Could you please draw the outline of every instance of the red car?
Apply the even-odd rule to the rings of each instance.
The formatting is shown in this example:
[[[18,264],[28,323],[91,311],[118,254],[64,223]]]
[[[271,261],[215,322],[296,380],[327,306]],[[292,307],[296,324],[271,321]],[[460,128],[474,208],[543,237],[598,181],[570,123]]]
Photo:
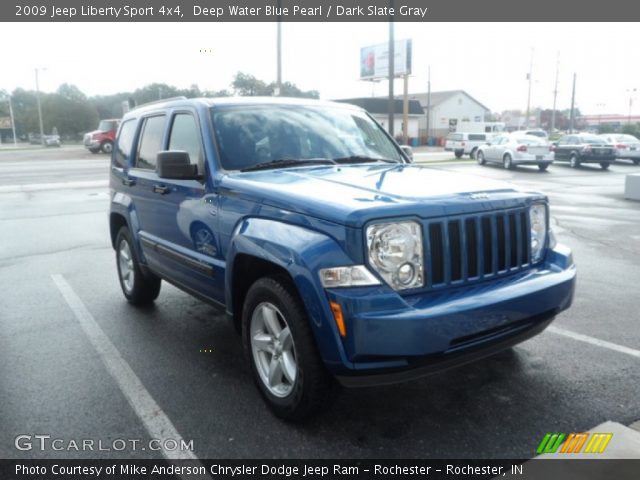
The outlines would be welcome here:
[[[95,153],[101,151],[104,153],[110,154],[112,151],[118,127],[120,123],[120,119],[106,119],[100,121],[99,125],[97,130],[84,134],[84,145],[90,152]]]

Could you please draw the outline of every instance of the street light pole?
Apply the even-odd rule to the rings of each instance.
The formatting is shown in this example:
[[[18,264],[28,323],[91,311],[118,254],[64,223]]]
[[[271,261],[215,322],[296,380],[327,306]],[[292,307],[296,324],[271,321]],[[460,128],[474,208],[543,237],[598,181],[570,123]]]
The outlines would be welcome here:
[[[628,124],[631,124],[631,116],[633,100],[633,94],[637,91],[636,87],[631,89],[627,89],[627,93],[629,93],[629,99],[628,118]]]
[[[44,147],[45,144],[43,122],[41,105],[39,85],[39,68],[36,67],[35,70],[36,89],[37,99],[38,113],[39,117],[40,137],[41,143]]]
[[[14,147],[18,148],[17,147],[17,142],[14,117],[12,106],[11,95],[9,95],[8,98],[9,107],[10,117],[12,128],[13,139]]]

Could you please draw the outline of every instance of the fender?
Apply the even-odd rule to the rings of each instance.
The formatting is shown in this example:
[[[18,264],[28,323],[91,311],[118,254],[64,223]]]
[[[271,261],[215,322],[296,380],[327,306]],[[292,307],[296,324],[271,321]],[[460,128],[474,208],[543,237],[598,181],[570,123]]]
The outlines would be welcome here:
[[[227,255],[227,268],[225,274],[225,298],[227,307],[232,309],[232,283],[235,258],[238,254],[251,255],[274,264],[285,270],[290,274],[307,311],[319,351],[326,365],[330,368],[351,364],[347,357],[318,274],[320,268],[354,264],[334,239],[322,233],[298,226],[278,221],[259,218],[247,218],[240,222],[234,230]]]
[[[146,260],[140,244],[138,233],[140,228],[137,213],[133,202],[130,196],[122,192],[113,193],[111,200],[111,208],[110,215],[116,213],[123,216],[131,233],[132,239],[137,256],[141,263],[146,264]],[[117,233],[118,232],[113,232],[113,239]],[[114,244],[113,248],[117,248]]]

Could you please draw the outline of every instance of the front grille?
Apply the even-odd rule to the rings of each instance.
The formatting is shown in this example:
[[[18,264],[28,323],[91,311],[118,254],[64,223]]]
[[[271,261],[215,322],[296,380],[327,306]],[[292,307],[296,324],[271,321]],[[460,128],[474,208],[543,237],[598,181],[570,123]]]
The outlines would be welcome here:
[[[520,270],[530,264],[530,242],[527,210],[518,209],[479,215],[458,217],[451,219],[433,221],[429,223],[425,240],[426,260],[425,270],[427,287],[435,287],[456,284],[509,273]]]

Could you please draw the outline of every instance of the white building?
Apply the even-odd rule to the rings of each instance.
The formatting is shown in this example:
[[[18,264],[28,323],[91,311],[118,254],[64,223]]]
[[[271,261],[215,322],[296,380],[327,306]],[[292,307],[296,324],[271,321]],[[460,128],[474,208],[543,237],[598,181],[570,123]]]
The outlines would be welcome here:
[[[453,90],[449,91],[431,92],[429,101],[427,93],[409,94],[410,100],[418,100],[423,110],[419,123],[419,136],[424,137],[444,137],[464,121],[477,122],[484,121],[491,110],[463,90]],[[429,132],[427,132],[427,111],[429,105]]]

